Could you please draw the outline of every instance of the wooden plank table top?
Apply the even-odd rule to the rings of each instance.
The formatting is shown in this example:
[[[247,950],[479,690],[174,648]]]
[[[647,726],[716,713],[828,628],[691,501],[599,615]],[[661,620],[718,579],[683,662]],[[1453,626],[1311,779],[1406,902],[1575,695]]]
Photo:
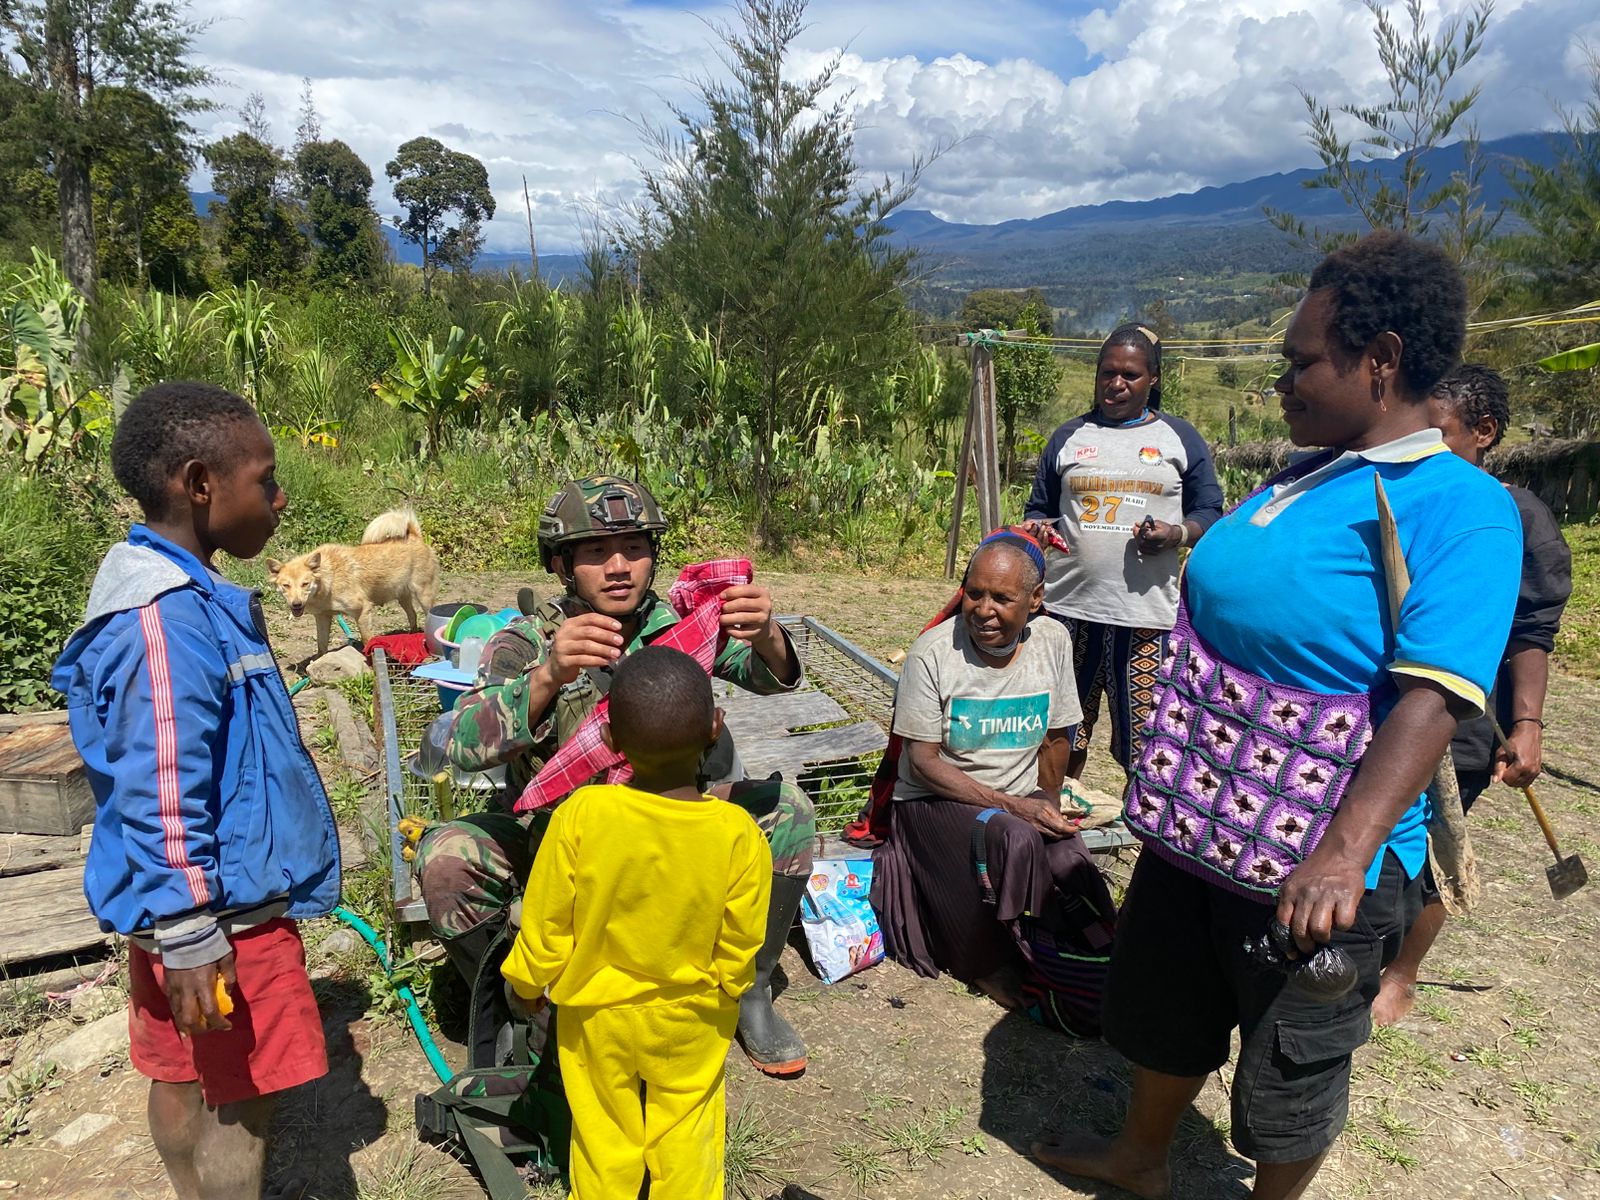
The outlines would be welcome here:
[[[22,875],[59,868],[75,867],[81,878],[84,859],[81,835],[54,836],[13,833],[0,833],[0,878]]]
[[[82,770],[82,762],[73,743],[69,726],[56,722],[41,722],[0,730],[0,778],[57,778]]]
[[[109,935],[102,933],[88,908],[83,892],[82,870],[62,868],[0,878],[0,963],[7,966],[52,956],[69,954],[100,946],[109,940]]]

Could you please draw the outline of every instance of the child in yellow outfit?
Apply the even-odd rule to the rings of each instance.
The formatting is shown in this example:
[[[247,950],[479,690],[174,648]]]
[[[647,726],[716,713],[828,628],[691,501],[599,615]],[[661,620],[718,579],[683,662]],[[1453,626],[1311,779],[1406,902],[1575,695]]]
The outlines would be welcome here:
[[[634,768],[632,784],[581,787],[556,810],[540,844],[524,896],[522,929],[501,971],[524,1010],[540,1007],[545,995],[559,1007],[555,1036],[574,1129],[569,1175],[572,1200],[635,1200],[649,1168],[652,1200],[720,1200],[724,1193],[725,1061],[737,1025],[739,996],[753,984],[755,956],[764,939],[772,866],[768,843],[748,813],[695,787],[701,756],[720,734],[723,714],[714,705],[709,680],[693,659],[675,650],[650,646],[623,659],[612,684],[606,742]]]

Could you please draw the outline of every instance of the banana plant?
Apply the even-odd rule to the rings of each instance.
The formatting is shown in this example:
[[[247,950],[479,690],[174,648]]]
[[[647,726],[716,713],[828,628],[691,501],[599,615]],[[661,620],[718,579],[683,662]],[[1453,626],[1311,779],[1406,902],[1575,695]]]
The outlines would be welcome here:
[[[395,363],[371,386],[375,396],[392,407],[421,416],[426,428],[425,456],[436,460],[448,426],[463,423],[487,390],[482,342],[458,326],[452,326],[443,346],[436,349],[432,335],[422,342],[403,328],[390,328],[387,335],[395,353]]]
[[[127,382],[120,372],[109,394],[84,385],[69,363],[76,342],[56,298],[45,301],[42,310],[16,298],[0,314],[0,447],[9,453],[20,452],[24,470],[37,473],[54,458],[76,453],[108,431],[114,416],[126,404]]]

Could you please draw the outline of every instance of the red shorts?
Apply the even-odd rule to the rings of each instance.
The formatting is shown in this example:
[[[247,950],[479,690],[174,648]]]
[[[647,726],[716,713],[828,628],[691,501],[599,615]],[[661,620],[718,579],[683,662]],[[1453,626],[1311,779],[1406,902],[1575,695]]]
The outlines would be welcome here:
[[[161,960],[130,943],[130,1059],[136,1070],[151,1079],[172,1084],[199,1081],[205,1103],[214,1106],[244,1101],[287,1089],[323,1076],[328,1070],[323,1028],[306,969],[304,949],[294,921],[280,917],[232,936],[237,981],[231,992],[235,1007],[229,1017],[231,1030],[212,1030],[190,1039],[179,1034],[166,998]]]

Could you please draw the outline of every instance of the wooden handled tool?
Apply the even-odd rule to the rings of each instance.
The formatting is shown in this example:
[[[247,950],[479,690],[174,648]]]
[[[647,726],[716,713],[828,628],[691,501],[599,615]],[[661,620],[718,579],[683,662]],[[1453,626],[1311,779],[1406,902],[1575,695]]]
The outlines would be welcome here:
[[[1553,898],[1564,899],[1585,886],[1588,881],[1586,869],[1579,855],[1563,856],[1552,824],[1530,785],[1520,789],[1527,800],[1556,862],[1545,870]],[[1490,720],[1500,745],[1510,753],[1509,743],[1497,720],[1490,713]]]

